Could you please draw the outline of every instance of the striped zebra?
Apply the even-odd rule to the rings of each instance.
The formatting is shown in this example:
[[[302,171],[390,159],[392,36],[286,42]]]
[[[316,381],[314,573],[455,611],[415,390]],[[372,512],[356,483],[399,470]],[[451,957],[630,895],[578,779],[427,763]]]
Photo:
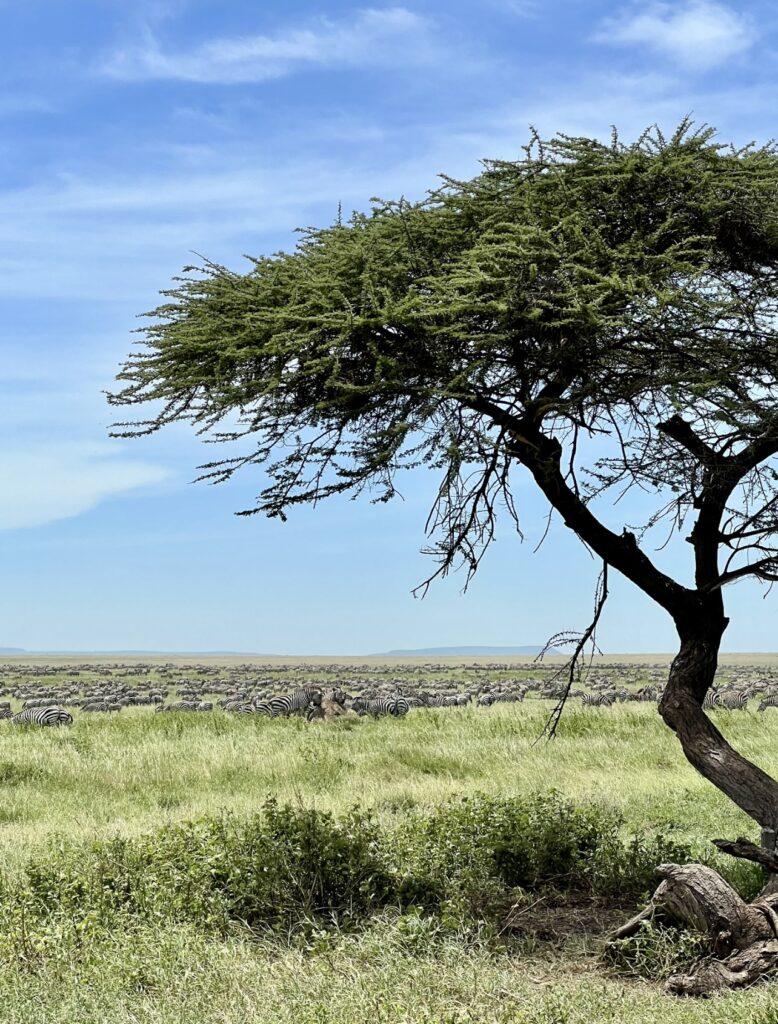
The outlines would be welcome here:
[[[581,693],[582,707],[610,707],[613,703],[615,698],[612,693],[599,693],[595,694],[587,693]]]
[[[231,701],[223,708],[226,712],[238,714],[253,714],[262,713],[258,710],[258,706],[248,701]],[[269,714],[269,708],[264,712]]]
[[[456,706],[457,699],[456,696],[437,694],[429,695],[426,700],[426,705],[431,708]]]
[[[293,694],[274,697],[266,702],[272,716],[277,717],[282,715],[287,716],[296,712],[305,712],[311,703],[320,705],[322,701],[322,692],[317,688],[307,686],[296,690]]]
[[[778,707],[778,695],[772,695],[761,700],[757,710],[760,712],[764,712],[767,708]]]
[[[405,698],[408,702],[410,708],[426,708],[431,706],[428,702],[428,698],[417,695],[411,695]]]
[[[741,710],[746,708],[750,695],[748,691],[735,691],[716,695],[717,697],[716,706],[724,708],[728,710]]]
[[[325,713],[321,703],[317,703],[313,700],[308,703],[303,712],[306,721],[311,722],[317,720],[321,720],[325,719]]]
[[[353,709],[362,715],[367,714],[377,717],[389,715],[395,717],[401,717],[408,713],[410,706],[409,700],[400,694],[390,697],[380,697],[368,700],[355,701]]]
[[[155,706],[155,712],[184,711],[192,711],[199,712],[212,710],[212,703],[193,700],[182,700],[167,704],[163,704]]]
[[[720,696],[716,691],[708,690],[702,704],[702,710],[706,711],[718,707],[720,704]]]
[[[21,725],[57,726],[65,724],[72,724],[74,717],[56,705],[40,708],[25,708],[11,718],[12,724]]]
[[[82,704],[80,710],[83,712],[108,712],[110,709],[107,701],[89,700]]]

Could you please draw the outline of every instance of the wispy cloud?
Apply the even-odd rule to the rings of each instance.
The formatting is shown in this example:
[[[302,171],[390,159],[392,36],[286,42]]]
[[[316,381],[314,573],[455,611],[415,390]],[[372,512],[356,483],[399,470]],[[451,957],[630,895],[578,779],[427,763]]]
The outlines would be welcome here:
[[[37,526],[82,514],[108,498],[140,487],[161,483],[170,475],[164,468],[145,462],[122,458],[118,446],[107,443],[87,443],[51,440],[43,444],[24,443],[23,447],[4,446],[0,451],[0,477],[4,480],[0,492],[0,531]]]
[[[306,69],[351,68],[418,61],[430,53],[427,20],[403,7],[358,10],[350,19],[336,20],[322,18],[303,27],[289,28],[271,35],[251,35],[217,38],[204,43],[187,52],[165,52],[150,31],[142,44],[113,52],[98,68],[102,74],[125,80],[175,79],[184,81],[217,84],[242,84],[278,78]]]
[[[704,71],[723,64],[732,58],[747,51],[756,41],[756,30],[750,18],[734,9],[714,0],[688,0],[682,4],[659,2],[633,6],[606,20],[594,38],[600,43],[642,46],[662,55],[690,70]]]

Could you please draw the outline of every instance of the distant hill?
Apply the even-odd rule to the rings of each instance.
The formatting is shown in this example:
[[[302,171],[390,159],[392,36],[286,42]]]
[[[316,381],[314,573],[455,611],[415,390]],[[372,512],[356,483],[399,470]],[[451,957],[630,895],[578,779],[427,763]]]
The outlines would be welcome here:
[[[376,656],[443,656],[524,655],[538,655],[543,648],[539,645],[526,645],[524,646],[507,646],[503,647],[491,646],[461,646],[415,649],[402,649],[392,650]]]
[[[21,654],[28,653],[25,649],[13,647],[0,647],[0,655],[6,655]]]

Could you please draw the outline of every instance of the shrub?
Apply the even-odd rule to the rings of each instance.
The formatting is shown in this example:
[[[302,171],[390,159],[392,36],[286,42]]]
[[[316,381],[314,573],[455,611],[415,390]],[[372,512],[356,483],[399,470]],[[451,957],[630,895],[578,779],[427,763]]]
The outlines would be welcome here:
[[[445,906],[461,917],[484,917],[510,901],[511,890],[551,888],[633,898],[651,888],[656,864],[664,860],[688,860],[688,848],[667,835],[633,836],[625,842],[621,836],[623,821],[614,811],[597,805],[576,806],[553,792],[529,798],[505,799],[483,796],[453,801],[425,812],[418,811],[408,816],[394,834],[394,863],[398,865],[401,898],[432,910]]]
[[[346,928],[383,903],[393,886],[377,854],[378,837],[370,818],[356,811],[337,820],[327,813],[278,805],[270,799],[261,814],[240,823],[229,817],[168,826],[142,839],[118,839],[90,844],[87,848],[62,846],[52,858],[30,862],[27,867],[23,896],[35,918],[68,918],[78,924],[87,912],[107,925],[114,914],[125,913],[144,918],[195,922],[205,928],[223,930],[231,920],[241,920],[253,928],[290,932],[320,921]]]
[[[662,926],[650,921],[644,921],[634,936],[609,943],[604,952],[606,961],[623,973],[652,980],[665,979],[671,975],[688,969],[692,962],[709,952],[709,945],[702,935],[683,929]]]
[[[407,810],[400,821],[380,827],[370,815],[356,810],[341,816],[267,800],[261,813],[242,821],[230,816],[164,826],[148,836],[58,846],[28,863],[20,885],[0,885],[0,934],[27,951],[35,947],[34,933],[80,944],[127,921],[142,925],[175,922],[222,934],[236,921],[255,931],[289,937],[357,927],[372,913],[386,907],[397,907],[410,934],[427,935],[427,925],[418,924],[419,916],[435,917],[429,928],[483,934],[499,929],[518,891],[565,890],[633,898],[651,887],[657,862],[688,859],[688,850],[668,836],[622,838],[622,821],[614,812],[598,805],[577,806],[551,793],[530,798],[500,799],[483,795],[445,803],[432,809]]]

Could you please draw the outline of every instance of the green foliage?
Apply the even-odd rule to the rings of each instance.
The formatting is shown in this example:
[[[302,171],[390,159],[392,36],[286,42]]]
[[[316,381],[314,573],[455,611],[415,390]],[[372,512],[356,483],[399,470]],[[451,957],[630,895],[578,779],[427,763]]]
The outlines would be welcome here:
[[[328,814],[267,801],[262,814],[240,823],[228,817],[165,827],[148,837],[131,840],[122,838],[80,846],[63,846],[51,857],[30,861],[25,872],[24,899],[27,912],[41,920],[69,920],[77,930],[97,921],[106,928],[119,914],[147,920],[191,921],[206,929],[226,930],[229,921],[241,921],[253,928],[286,934],[317,922],[345,928],[385,901],[390,882],[376,852],[376,832],[369,818],[355,811],[336,820]]]
[[[301,933],[308,936],[362,927],[369,916],[387,907],[401,908],[408,935],[498,927],[518,891],[573,890],[630,897],[646,890],[658,858],[672,854],[683,860],[686,850],[663,839],[621,838],[619,817],[597,806],[575,806],[553,794],[526,799],[496,799],[482,796],[408,813],[392,827],[379,827],[374,819],[355,811],[340,816],[268,800],[262,813],[242,822],[229,816],[164,827],[146,837],[115,839],[84,844],[65,844],[29,861],[21,878],[5,884],[0,897],[0,918],[7,941],[27,952],[34,942],[85,941],[89,936],[133,922],[192,924],[208,933],[225,934],[236,921],[257,933],[286,937]],[[419,913],[434,919],[434,923],[419,924]]]
[[[655,865],[666,860],[688,861],[689,847],[661,833],[652,837],[636,833],[624,840],[622,818],[614,811],[598,805],[577,806],[552,792],[520,800],[480,796],[452,801],[429,810],[412,812],[392,835],[393,858],[401,873],[400,893],[406,901],[435,910],[456,927],[495,918],[512,903],[515,889],[577,891],[626,899],[636,898],[653,886]]]
[[[605,948],[604,954],[606,961],[623,973],[654,981],[668,978],[672,974],[688,970],[692,963],[710,952],[709,943],[699,933],[677,928],[663,926],[651,921],[644,921],[635,935],[629,938],[611,942]]]
[[[221,439],[252,435],[252,451],[205,467],[218,481],[246,464],[262,464],[271,481],[254,510],[283,518],[290,506],[340,492],[375,488],[378,501],[393,497],[395,471],[423,463],[443,470],[441,503],[467,533],[478,534],[473,522],[455,513],[470,463],[489,468],[481,512],[506,485],[513,454],[501,415],[527,415],[561,441],[575,428],[641,440],[652,456],[631,459],[631,476],[597,463],[597,480],[638,482],[653,489],[674,488],[685,502],[696,479],[688,457],[657,430],[658,422],[679,413],[706,437],[720,437],[723,428],[759,434],[773,413],[775,265],[778,260],[778,153],[770,146],[736,151],[715,141],[713,130],[684,121],[669,139],[653,128],[631,144],[561,136],[545,141],[535,135],[518,161],[485,161],[483,173],[468,182],[447,178],[421,202],[374,200],[371,210],[321,229],[305,229],[295,251],[256,258],[245,275],[208,262],[177,280],[145,331],[144,344],[118,375],[125,387],[110,398],[117,407],[162,402],[149,421],[116,427],[119,433],[148,432],[182,419],[204,431],[228,423]]]

